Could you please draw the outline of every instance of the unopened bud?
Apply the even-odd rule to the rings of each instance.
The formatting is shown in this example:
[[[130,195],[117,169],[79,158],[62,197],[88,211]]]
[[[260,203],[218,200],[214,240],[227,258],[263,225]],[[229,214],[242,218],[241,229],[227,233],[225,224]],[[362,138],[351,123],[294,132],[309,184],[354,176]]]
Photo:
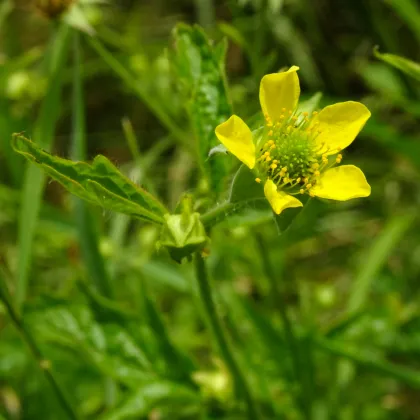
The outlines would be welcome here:
[[[159,245],[166,248],[173,259],[179,263],[186,257],[189,261],[191,258],[193,253],[200,251],[204,248],[208,240],[204,227],[200,219],[200,214],[196,212],[192,213],[187,205],[184,205],[182,213],[171,215],[169,214],[165,215],[166,222],[162,230]]]

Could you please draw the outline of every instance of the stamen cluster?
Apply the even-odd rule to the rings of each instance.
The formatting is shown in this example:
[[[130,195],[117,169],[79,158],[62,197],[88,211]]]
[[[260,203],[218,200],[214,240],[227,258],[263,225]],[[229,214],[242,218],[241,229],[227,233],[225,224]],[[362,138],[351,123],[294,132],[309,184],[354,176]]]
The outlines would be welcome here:
[[[261,182],[261,179],[270,179],[280,188],[287,191],[290,195],[307,193],[312,196],[311,190],[316,184],[322,172],[341,162],[343,156],[338,154],[334,160],[329,159],[330,150],[325,148],[325,144],[320,144],[316,140],[320,133],[318,121],[311,124],[311,118],[317,115],[315,111],[310,116],[307,112],[299,113],[287,111],[284,107],[278,121],[273,123],[268,115],[265,115],[266,127],[264,141],[257,154],[256,170],[260,177],[256,178],[256,182]],[[338,153],[340,150],[333,151]]]

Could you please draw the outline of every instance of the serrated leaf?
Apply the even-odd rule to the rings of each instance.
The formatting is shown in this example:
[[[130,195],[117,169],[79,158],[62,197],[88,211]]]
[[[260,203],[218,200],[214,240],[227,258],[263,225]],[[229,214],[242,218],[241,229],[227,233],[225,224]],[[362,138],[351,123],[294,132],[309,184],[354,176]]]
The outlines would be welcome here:
[[[153,223],[155,220],[155,215],[152,213],[147,211],[132,201],[116,194],[108,190],[98,183],[94,181],[89,180],[84,183],[86,190],[96,197],[97,202],[104,208],[117,212],[129,215],[135,217],[140,214],[142,215],[142,219]]]
[[[373,51],[375,57],[389,64],[405,73],[409,76],[414,78],[420,82],[420,64],[400,56],[392,54],[386,53],[380,53],[377,47]]]
[[[97,156],[91,165],[84,162],[75,162],[54,156],[43,150],[26,138],[18,134],[13,139],[14,150],[42,168],[49,176],[57,181],[73,194],[91,203],[99,205],[107,209],[127,214],[149,222],[158,223],[163,223],[163,215],[168,212],[163,205],[153,196],[133,183],[127,178],[104,156]]]
[[[209,156],[209,151],[219,144],[214,132],[216,126],[230,117],[232,110],[228,98],[224,70],[224,63],[226,52],[226,45],[224,41],[215,45],[210,42],[203,30],[196,26],[192,27],[181,23],[176,28],[174,35],[176,46],[175,69],[180,82],[181,90],[185,100],[187,110],[196,139],[200,165],[207,177],[213,191],[220,194],[224,189],[224,181],[229,169],[229,161],[220,156]]]
[[[26,314],[28,323],[41,341],[64,349],[88,362],[89,367],[104,375],[109,377],[134,390],[143,385],[148,383],[157,376],[152,369],[152,364],[143,347],[139,345],[122,325],[110,323],[102,324],[96,322],[90,310],[85,306],[77,304],[73,305],[55,304],[57,305],[39,308]]]

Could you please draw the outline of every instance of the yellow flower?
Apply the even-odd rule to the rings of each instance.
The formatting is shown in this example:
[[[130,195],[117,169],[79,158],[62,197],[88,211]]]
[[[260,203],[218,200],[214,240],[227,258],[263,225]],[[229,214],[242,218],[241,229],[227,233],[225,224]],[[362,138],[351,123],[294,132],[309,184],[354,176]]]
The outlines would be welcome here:
[[[297,74],[298,67],[293,66],[288,71],[264,76],[261,80],[259,98],[265,121],[264,134],[254,142],[252,132],[242,119],[234,115],[216,128],[215,132],[220,142],[234,155],[254,172],[256,182],[264,184],[264,193],[276,214],[280,214],[286,208],[303,206],[295,196],[301,194],[342,201],[370,195],[371,189],[362,171],[354,165],[337,166],[342,160],[341,151],[352,143],[371,115],[369,111],[363,104],[351,101],[334,104],[312,114],[296,112],[300,91],[299,80]]]

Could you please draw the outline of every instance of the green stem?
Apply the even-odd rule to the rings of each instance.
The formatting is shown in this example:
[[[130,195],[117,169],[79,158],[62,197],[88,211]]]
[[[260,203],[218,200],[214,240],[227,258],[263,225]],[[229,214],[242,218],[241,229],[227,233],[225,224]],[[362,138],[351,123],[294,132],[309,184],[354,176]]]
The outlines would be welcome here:
[[[266,276],[270,283],[270,292],[273,299],[276,302],[280,317],[281,317],[284,329],[285,339],[289,346],[289,350],[291,357],[295,380],[300,383],[300,391],[298,397],[298,402],[306,419],[311,419],[311,410],[312,401],[311,403],[310,393],[304,393],[304,389],[306,388],[306,381],[301,367],[302,365],[299,344],[286,309],[287,305],[282,292],[279,286],[278,281],[269,258],[269,253],[265,243],[261,235],[256,234],[257,246],[261,259],[263,265],[263,269]]]
[[[216,342],[220,352],[233,378],[235,386],[236,392],[243,396],[247,405],[248,417],[251,420],[257,420],[259,416],[256,405],[254,401],[244,374],[243,374],[239,365],[234,356],[221,322],[217,314],[216,308],[212,296],[212,290],[210,286],[207,272],[203,258],[199,253],[196,253],[194,258],[199,297],[202,305],[207,323]]]
[[[223,219],[225,218],[227,214],[232,212],[234,208],[238,206],[238,204],[231,203],[229,202],[225,202],[219,206],[214,208],[210,210],[206,213],[201,216],[201,222],[206,226],[212,226],[219,219]]]
[[[30,351],[37,364],[41,369],[47,380],[50,384],[59,402],[69,418],[73,420],[77,420],[80,418],[76,411],[72,406],[63,390],[57,381],[52,370],[35,341],[31,333],[24,323],[13,303],[10,294],[9,294],[5,280],[0,271],[0,299],[3,303],[12,322]]]

